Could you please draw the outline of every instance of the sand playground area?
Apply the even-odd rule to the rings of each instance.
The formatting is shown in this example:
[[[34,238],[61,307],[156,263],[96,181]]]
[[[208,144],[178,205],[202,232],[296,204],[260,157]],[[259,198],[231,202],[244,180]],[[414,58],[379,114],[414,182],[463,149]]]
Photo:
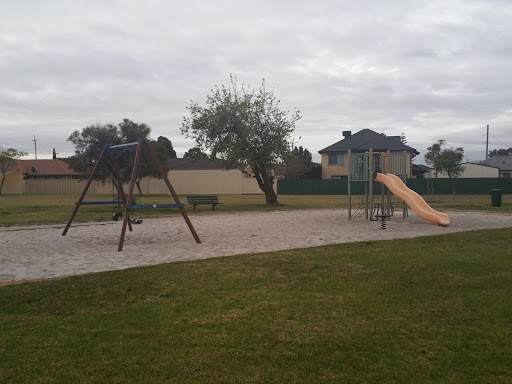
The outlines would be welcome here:
[[[423,220],[410,210],[409,218],[403,219],[400,211],[387,223],[387,230],[381,230],[380,223],[359,218],[348,221],[346,209],[318,209],[314,210],[286,210],[270,212],[253,212],[231,213],[202,212],[189,216],[202,242],[197,244],[180,214],[163,218],[145,219],[142,224],[133,226],[133,232],[126,232],[123,251],[117,251],[122,222],[110,222],[79,224],[74,222],[66,236],[61,236],[64,225],[49,225],[0,227],[0,285],[27,280],[51,278],[179,261],[308,247],[340,243],[439,235],[454,232],[512,227],[512,215],[475,212],[446,212],[452,221],[448,227],[440,227]]]

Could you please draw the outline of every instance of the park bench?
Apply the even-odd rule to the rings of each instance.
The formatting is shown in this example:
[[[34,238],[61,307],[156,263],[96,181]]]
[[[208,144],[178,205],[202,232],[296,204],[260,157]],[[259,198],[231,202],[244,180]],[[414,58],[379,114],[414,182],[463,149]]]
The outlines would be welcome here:
[[[194,212],[197,205],[206,204],[212,204],[212,210],[214,210],[217,204],[223,204],[218,201],[218,196],[187,196],[187,200],[188,204],[192,205]]]

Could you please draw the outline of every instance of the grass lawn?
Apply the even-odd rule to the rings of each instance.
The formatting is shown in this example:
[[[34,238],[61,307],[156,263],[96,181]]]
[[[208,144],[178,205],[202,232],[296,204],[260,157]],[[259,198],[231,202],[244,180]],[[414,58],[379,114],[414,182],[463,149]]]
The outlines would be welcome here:
[[[2,195],[0,199],[0,226],[51,223],[65,224],[72,213],[77,196],[71,195]],[[223,212],[246,211],[270,211],[282,209],[343,208],[347,208],[347,195],[336,196],[330,195],[308,196],[300,195],[281,195],[278,200],[285,206],[281,207],[266,207],[264,195],[219,195],[219,199],[223,204],[217,206],[216,211]],[[489,195],[437,195],[434,202],[426,200],[435,210],[482,210],[498,212],[512,212],[512,195],[503,195],[502,207],[491,207],[491,200]],[[89,205],[81,207],[75,219],[76,222],[100,221],[111,220],[113,211],[117,211],[117,206],[109,205]],[[145,209],[141,214],[143,218],[180,213],[177,209]],[[142,204],[165,203],[173,202],[171,197],[167,195],[142,196]],[[197,213],[192,212],[191,208],[187,204],[187,211],[190,215],[203,214],[211,209],[211,206],[202,205],[197,207]],[[85,200],[112,200],[112,196],[104,195],[97,195]],[[362,200],[362,196],[354,196],[352,202],[354,211]],[[400,208],[401,202],[394,197],[394,204]],[[181,202],[186,202],[186,196],[180,196]],[[134,210],[133,215],[138,218],[140,213]],[[376,202],[380,201],[380,196],[376,196]]]
[[[512,382],[512,229],[469,232],[422,238],[355,243],[160,265],[0,287],[0,383],[508,383]]]

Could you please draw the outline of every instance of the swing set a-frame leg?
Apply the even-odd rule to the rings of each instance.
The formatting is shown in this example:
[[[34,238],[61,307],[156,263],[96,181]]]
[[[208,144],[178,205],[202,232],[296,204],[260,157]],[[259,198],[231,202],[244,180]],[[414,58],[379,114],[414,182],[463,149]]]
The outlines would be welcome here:
[[[128,202],[132,202],[133,193],[140,160],[142,145],[146,145],[149,153],[153,161],[156,165],[161,176],[165,182],[176,204],[181,204],[179,198],[171,184],[162,166],[149,142],[145,139],[139,139],[136,152],[131,178],[128,194]],[[118,245],[118,251],[122,251],[127,226],[129,222],[129,212],[125,205],[125,214],[123,220],[123,224]],[[198,243],[202,243],[186,212],[183,207],[178,207],[197,244]]]
[[[107,145],[105,145],[101,152],[99,157],[93,170],[80,196],[78,201],[76,202],[75,207],[72,214],[67,223],[62,233],[62,237],[66,235],[73,221],[88,190],[92,182],[100,164],[103,159],[105,151],[106,151]]]
[[[181,204],[179,198],[171,184],[169,179],[154,151],[149,142],[146,142],[150,155],[157,166],[159,172],[162,178],[166,184],[176,204]],[[196,242],[200,245],[201,241],[186,212],[184,207],[178,207],[191,232]]]

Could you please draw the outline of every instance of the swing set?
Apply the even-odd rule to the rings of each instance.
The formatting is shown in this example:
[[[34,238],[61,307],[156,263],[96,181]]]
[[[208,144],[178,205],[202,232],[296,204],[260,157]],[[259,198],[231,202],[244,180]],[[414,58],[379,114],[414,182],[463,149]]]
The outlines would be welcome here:
[[[136,224],[142,222],[142,219],[132,221],[130,217],[130,211],[135,210],[159,208],[178,208],[180,211],[194,238],[197,244],[201,242],[184,208],[184,204],[180,202],[179,198],[171,184],[169,179],[148,140],[139,138],[138,142],[116,145],[106,144],[102,150],[91,174],[81,194],[79,199],[75,204],[74,210],[63,231],[62,236],[66,235],[81,205],[90,205],[117,204],[124,207],[124,215],[122,227],[118,245],[118,251],[122,251],[127,227],[132,231],[132,223]],[[141,152],[143,147],[147,148],[151,158],[158,168],[159,173],[166,184],[175,202],[172,204],[132,204],[133,200],[133,194],[140,162]],[[120,198],[116,200],[106,201],[84,201],[85,196],[93,180],[106,153],[110,153],[110,158],[113,164],[119,189]],[[128,194],[128,196],[125,195],[122,183],[119,164],[112,152],[120,149],[124,149],[136,146],[136,150]]]

